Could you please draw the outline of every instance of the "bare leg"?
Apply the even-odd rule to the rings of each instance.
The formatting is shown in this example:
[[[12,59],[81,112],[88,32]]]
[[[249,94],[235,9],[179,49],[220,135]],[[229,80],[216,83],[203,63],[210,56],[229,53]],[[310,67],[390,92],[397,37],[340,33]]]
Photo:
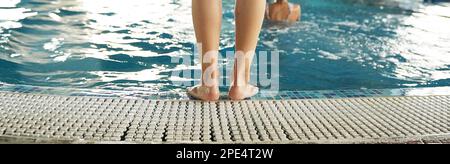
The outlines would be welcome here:
[[[259,89],[249,84],[250,80],[250,68],[254,55],[265,13],[266,1],[264,0],[236,0],[236,7],[235,11],[236,19],[236,58],[234,66],[233,79],[232,85],[229,93],[229,97],[234,100],[240,100],[256,95]]]
[[[218,66],[218,56],[220,33],[221,29],[222,13],[222,0],[192,0],[192,11],[193,19],[197,42],[198,46],[201,51],[200,53],[202,65],[202,75],[201,84],[195,87],[188,89],[188,94],[194,97],[202,100],[211,101],[218,100],[220,95],[219,91],[218,80],[219,75]]]

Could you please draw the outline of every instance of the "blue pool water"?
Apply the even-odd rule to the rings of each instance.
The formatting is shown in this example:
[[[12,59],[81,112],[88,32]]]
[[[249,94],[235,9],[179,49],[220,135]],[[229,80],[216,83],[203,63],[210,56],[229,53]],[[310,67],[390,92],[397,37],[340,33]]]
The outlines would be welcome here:
[[[198,66],[187,66],[170,61],[193,55],[194,34],[190,14],[190,0],[126,0],[0,0],[0,83],[52,87],[117,90],[136,90],[152,92],[184,92],[185,86],[173,84],[178,81],[197,82],[195,78],[183,78],[171,76],[173,71],[185,70],[200,71]],[[410,0],[380,0],[376,1],[352,0],[290,0],[302,4],[303,13],[301,22],[293,24],[265,22],[257,50],[280,51],[280,87],[281,91],[292,90],[333,90],[340,89],[424,87],[450,86],[450,3],[426,3]],[[221,43],[221,51],[233,50],[234,42],[233,1],[224,1],[224,18]],[[222,64],[229,67],[229,61]]]

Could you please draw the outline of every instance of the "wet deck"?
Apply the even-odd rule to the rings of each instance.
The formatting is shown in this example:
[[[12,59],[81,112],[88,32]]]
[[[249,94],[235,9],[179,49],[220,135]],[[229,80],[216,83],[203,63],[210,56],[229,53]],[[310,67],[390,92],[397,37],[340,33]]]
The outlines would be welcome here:
[[[130,99],[68,96],[55,96],[49,95],[0,92],[0,143],[450,143],[450,96],[419,96],[385,97],[326,99],[285,100],[254,100],[234,102],[230,101],[208,102],[173,100],[142,100]]]

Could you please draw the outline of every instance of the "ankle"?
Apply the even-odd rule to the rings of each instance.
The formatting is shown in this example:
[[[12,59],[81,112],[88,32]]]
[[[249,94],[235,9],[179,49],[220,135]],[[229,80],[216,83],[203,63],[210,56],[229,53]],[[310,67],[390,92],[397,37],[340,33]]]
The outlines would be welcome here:
[[[232,82],[231,86],[238,87],[247,86],[249,82],[248,82],[246,73],[237,73],[234,77],[233,81]]]
[[[210,73],[204,73],[201,78],[201,86],[210,87],[210,88],[215,87],[219,87],[219,73],[218,69],[216,70],[215,70]]]

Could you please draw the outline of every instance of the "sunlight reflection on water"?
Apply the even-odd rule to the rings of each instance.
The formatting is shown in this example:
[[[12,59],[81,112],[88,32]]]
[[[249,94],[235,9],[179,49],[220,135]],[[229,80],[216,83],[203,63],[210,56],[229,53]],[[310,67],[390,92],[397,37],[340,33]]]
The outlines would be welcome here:
[[[66,86],[80,88],[92,88],[122,90],[133,88],[156,92],[163,91],[180,91],[185,87],[173,85],[172,81],[187,81],[196,82],[195,78],[170,76],[172,71],[181,70],[200,71],[198,66],[186,66],[170,61],[192,55],[194,39],[194,31],[192,26],[190,0],[160,0],[156,1],[140,0],[71,0],[57,1],[35,0],[22,1],[18,0],[1,0],[0,5],[0,65],[1,71],[0,82],[44,86]],[[257,50],[279,50],[281,54],[280,60],[283,66],[280,73],[282,90],[298,90],[371,88],[450,86],[450,27],[449,3],[435,4],[409,3],[395,1],[385,4],[361,1],[343,0],[328,1],[322,0],[302,0],[304,14],[300,23],[290,24],[265,22]],[[221,45],[222,51],[234,49],[234,27],[233,2],[224,1],[224,10]],[[226,60],[223,65],[231,65]],[[292,0],[295,4],[300,1]]]

